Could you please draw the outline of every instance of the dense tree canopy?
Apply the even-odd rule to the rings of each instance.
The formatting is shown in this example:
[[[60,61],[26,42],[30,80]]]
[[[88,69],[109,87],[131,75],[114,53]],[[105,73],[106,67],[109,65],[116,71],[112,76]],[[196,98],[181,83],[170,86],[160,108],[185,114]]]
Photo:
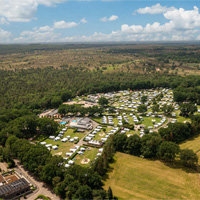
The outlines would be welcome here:
[[[196,134],[193,131],[190,123],[182,123],[178,122],[173,124],[171,122],[168,126],[168,128],[161,128],[159,129],[159,133],[164,140],[168,141],[172,141],[178,143],[179,143],[190,137],[194,134]]]
[[[180,149],[178,145],[172,142],[168,142],[166,141],[162,143],[159,148],[158,154],[161,159],[167,161],[173,161],[175,159],[176,155],[177,154],[178,154]]]
[[[187,149],[183,149],[182,151],[181,149],[180,158],[180,159],[183,165],[185,165],[187,167],[193,167],[197,165],[198,161],[197,153],[196,155],[193,150]]]
[[[193,105],[195,104],[190,104],[186,103],[185,104],[181,104],[180,107],[180,111],[181,111],[180,115],[187,117],[190,115],[195,114],[193,113],[197,111],[197,106]]]
[[[147,111],[147,106],[145,105],[139,105],[137,109],[137,110],[139,113],[143,113]]]
[[[107,105],[108,103],[108,99],[107,99],[104,97],[100,97],[98,101],[99,104],[102,105]]]
[[[122,72],[113,72],[111,76],[109,73],[103,73],[100,71],[94,72],[81,67],[67,67],[59,69],[55,69],[52,67],[48,67],[43,69],[34,69],[10,71],[0,70],[0,93],[4,95],[0,95],[0,104],[1,108],[19,108],[26,107],[36,112],[40,109],[50,108],[60,103],[60,100],[65,101],[77,95],[88,94],[99,92],[105,92],[121,90],[129,88],[132,89],[148,89],[158,87],[163,87],[176,88],[175,93],[175,101],[179,93],[186,93],[191,101],[198,101],[200,95],[200,91],[197,86],[200,84],[200,78],[197,76],[181,77],[167,74],[162,75],[158,73],[150,74],[142,74],[140,75],[132,73]]]

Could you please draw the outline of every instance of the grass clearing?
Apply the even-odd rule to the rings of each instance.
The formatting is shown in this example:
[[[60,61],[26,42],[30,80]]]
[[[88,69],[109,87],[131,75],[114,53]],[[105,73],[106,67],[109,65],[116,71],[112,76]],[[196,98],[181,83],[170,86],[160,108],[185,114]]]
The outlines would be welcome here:
[[[145,117],[146,116],[143,117],[144,121],[142,121],[142,124],[148,126],[153,126],[154,125],[152,121],[153,120],[155,120],[155,123],[157,123],[161,121],[161,119],[159,118]]]
[[[102,117],[92,117],[91,119],[95,121],[100,124],[102,123]]]
[[[108,174],[109,178],[105,182],[104,190],[111,186],[114,195],[120,199],[177,199],[194,199],[192,200],[200,199],[200,194],[199,192],[200,186],[198,174],[194,173],[186,173],[183,169],[179,169],[171,168],[167,166],[159,161],[152,161],[121,153],[116,153],[116,162],[110,165],[112,169],[113,167],[113,171]]]
[[[90,149],[91,150],[86,150],[84,153],[84,155],[79,155],[77,154],[74,159],[76,164],[87,167],[89,167],[91,162],[94,161],[98,152],[98,148],[93,148],[89,147]],[[90,159],[90,162],[87,164],[81,164],[81,162],[83,159],[87,159],[86,158]]]
[[[53,155],[54,155],[58,153],[62,152],[61,156],[65,157],[65,153],[69,152],[69,149],[75,146],[75,144],[68,141],[67,142],[55,141],[51,139],[47,139],[43,141],[47,143],[48,144],[52,144],[52,146],[56,145],[58,146],[58,150],[55,150],[51,149],[52,156]],[[75,137],[79,137],[79,140],[85,136],[87,134],[83,133],[77,133],[79,132],[74,133],[73,130],[74,129],[69,129],[64,133],[64,137],[69,136],[71,136],[71,138]]]
[[[108,127],[103,127],[100,131],[99,133],[98,131],[94,138],[94,140],[102,141],[101,140],[101,138],[105,138],[107,132],[108,133],[111,129],[112,131],[112,127],[110,126],[106,126]],[[105,128],[105,131],[102,130]]]

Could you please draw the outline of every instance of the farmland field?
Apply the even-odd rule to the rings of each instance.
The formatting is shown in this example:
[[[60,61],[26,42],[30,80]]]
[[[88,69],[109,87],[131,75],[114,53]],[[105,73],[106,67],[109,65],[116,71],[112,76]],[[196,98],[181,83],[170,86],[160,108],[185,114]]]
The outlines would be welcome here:
[[[183,149],[192,149],[197,155],[199,159],[199,165],[200,163],[200,136],[196,136],[198,137],[191,138],[191,139],[184,142],[180,145],[180,148]]]
[[[108,174],[108,178],[105,182],[104,188],[106,189],[110,186],[115,196],[121,199],[191,199],[195,200],[200,199],[200,195],[199,191],[200,187],[199,180],[199,176],[195,173],[188,173],[181,169],[177,169],[171,168],[167,166],[159,161],[153,161],[147,160],[129,155],[121,153],[116,153],[116,162],[113,164],[111,164],[112,171]]]

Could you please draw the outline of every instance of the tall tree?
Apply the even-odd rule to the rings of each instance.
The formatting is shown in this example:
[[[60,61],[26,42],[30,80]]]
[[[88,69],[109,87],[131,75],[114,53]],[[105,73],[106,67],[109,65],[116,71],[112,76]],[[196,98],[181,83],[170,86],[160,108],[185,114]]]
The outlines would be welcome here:
[[[108,99],[107,99],[104,97],[100,97],[98,101],[99,104],[103,106],[103,105],[107,105],[108,103]]]
[[[180,147],[176,144],[173,142],[168,142],[167,141],[163,142],[160,146],[158,151],[158,155],[162,160],[169,161],[173,161],[178,153],[179,153],[180,149]]]
[[[109,187],[108,190],[107,195],[108,193],[108,199],[111,200],[113,199],[113,193],[111,187]]]

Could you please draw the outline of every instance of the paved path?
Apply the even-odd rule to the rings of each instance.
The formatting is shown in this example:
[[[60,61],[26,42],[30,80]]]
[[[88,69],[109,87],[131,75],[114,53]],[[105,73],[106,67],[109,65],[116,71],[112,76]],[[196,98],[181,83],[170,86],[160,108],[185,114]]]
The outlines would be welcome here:
[[[36,199],[38,195],[43,195],[47,197],[50,197],[51,199],[52,200],[60,200],[60,198],[54,194],[53,194],[51,190],[49,190],[49,188],[45,186],[45,184],[41,181],[37,180],[35,177],[25,170],[21,164],[20,164],[18,160],[14,160],[16,164],[17,167],[14,169],[20,174],[21,174],[27,179],[35,186],[37,187],[37,190],[32,193],[29,195],[27,195],[28,199],[27,197],[28,200],[32,200]]]
[[[83,141],[85,137],[91,133],[99,124],[96,122],[92,120],[93,128],[93,129],[86,134],[75,146],[77,145],[78,146],[83,146],[83,144],[87,144],[87,142]]]
[[[152,129],[157,132],[158,132],[159,129],[164,127],[169,124],[172,120],[172,118],[167,118],[167,122],[162,125],[156,129]]]

